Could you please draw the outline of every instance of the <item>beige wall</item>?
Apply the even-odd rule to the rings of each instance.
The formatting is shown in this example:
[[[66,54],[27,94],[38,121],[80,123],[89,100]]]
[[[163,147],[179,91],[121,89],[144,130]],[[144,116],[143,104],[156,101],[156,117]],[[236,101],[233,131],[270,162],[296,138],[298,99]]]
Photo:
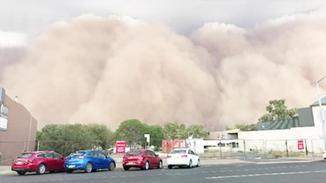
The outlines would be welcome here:
[[[5,131],[0,131],[0,151],[2,155],[0,162],[0,164],[10,164],[15,157],[20,153],[24,151],[31,151],[35,149],[35,143],[37,128],[37,122],[35,118],[33,118],[31,114],[25,107],[6,96],[4,104],[9,108],[8,121],[8,129]]]

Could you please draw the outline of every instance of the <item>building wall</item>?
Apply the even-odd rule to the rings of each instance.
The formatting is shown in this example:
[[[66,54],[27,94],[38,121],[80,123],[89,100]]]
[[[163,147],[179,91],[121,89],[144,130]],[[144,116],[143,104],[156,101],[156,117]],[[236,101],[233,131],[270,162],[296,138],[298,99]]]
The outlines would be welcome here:
[[[322,133],[322,122],[321,117],[325,122],[326,120],[326,107],[324,104],[321,108],[321,114],[320,111],[320,107],[318,106],[313,106],[312,109],[313,116],[315,127],[319,129],[319,133]]]
[[[20,153],[24,151],[31,151],[35,149],[35,144],[37,128],[37,121],[25,107],[6,96],[5,99],[4,104],[8,107],[9,111],[8,120],[8,127],[6,131],[0,131],[0,149],[1,155],[0,164],[10,164],[15,157]]]
[[[318,127],[300,127],[296,128],[287,129],[279,130],[271,130],[257,131],[243,132],[239,132],[238,136],[240,141],[245,141],[245,143],[239,143],[239,149],[253,150],[264,151],[286,151],[286,147],[290,151],[305,151],[303,150],[298,150],[298,140],[304,140],[306,146],[309,152],[320,153],[324,152],[324,144],[322,130]]]

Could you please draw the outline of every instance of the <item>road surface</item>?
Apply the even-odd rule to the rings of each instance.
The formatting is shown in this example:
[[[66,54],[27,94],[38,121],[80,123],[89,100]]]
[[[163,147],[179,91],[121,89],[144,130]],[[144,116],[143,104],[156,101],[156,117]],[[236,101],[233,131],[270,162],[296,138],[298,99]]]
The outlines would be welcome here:
[[[62,173],[56,173],[41,175],[29,174],[25,176],[19,176],[14,174],[8,175],[0,175],[0,183],[65,183],[127,183],[209,183],[282,183],[326,183],[326,162],[322,161],[315,161],[317,162],[295,163],[273,163],[269,164],[259,163],[234,164],[230,165],[215,165],[203,166],[198,168],[184,169],[153,169],[148,171],[132,170],[127,172],[117,168],[114,172],[105,171],[95,172],[90,174],[82,173],[74,173],[70,174]]]

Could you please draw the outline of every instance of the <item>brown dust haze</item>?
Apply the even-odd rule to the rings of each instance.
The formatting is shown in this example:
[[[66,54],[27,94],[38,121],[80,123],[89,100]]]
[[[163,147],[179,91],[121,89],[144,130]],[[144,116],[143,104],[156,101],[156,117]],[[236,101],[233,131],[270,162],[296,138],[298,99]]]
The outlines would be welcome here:
[[[326,16],[318,13],[309,13],[290,16],[268,21],[251,28],[246,29],[234,25],[214,22],[205,24],[188,36],[179,34],[165,25],[120,16],[101,17],[90,15],[81,16],[65,22],[59,22],[53,25],[31,45],[27,49],[24,57],[18,62],[2,62],[0,80],[10,96],[19,96],[20,102],[27,106],[39,121],[39,127],[52,123],[72,123],[76,122],[87,123],[103,123],[114,129],[124,120],[134,118],[154,124],[176,121],[193,124],[202,124],[210,129],[217,129],[237,123],[253,123],[264,113],[266,104],[273,99],[285,99],[291,107],[301,107],[310,105],[316,97],[316,91],[311,82],[326,74]]]

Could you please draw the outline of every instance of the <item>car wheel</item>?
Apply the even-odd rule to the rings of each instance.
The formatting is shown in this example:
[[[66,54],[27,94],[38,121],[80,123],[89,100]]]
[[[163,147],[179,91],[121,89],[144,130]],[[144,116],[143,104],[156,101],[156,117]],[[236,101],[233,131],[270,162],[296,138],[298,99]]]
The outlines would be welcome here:
[[[87,173],[91,173],[93,170],[93,165],[91,163],[87,163],[86,167],[85,168],[85,172]]]
[[[149,163],[150,162],[146,161],[144,167],[142,169],[144,170],[148,170],[150,167]]]
[[[129,167],[123,166],[123,168],[126,172],[127,171],[131,168]]]
[[[200,167],[200,159],[198,159],[197,166],[198,167]]]
[[[189,163],[188,168],[192,168],[193,164],[192,166],[192,160],[190,159]]]
[[[40,164],[37,169],[37,172],[35,172],[39,175],[41,175],[45,173],[47,169],[47,168],[45,164]]]
[[[109,165],[108,169],[109,171],[113,171],[115,169],[115,165],[112,161]]]
[[[163,162],[160,160],[158,164],[158,167],[156,168],[161,169],[163,168]]]
[[[20,175],[25,175],[27,173],[24,171],[17,171],[17,174]]]
[[[172,165],[168,165],[168,169],[172,169],[174,167]]]

